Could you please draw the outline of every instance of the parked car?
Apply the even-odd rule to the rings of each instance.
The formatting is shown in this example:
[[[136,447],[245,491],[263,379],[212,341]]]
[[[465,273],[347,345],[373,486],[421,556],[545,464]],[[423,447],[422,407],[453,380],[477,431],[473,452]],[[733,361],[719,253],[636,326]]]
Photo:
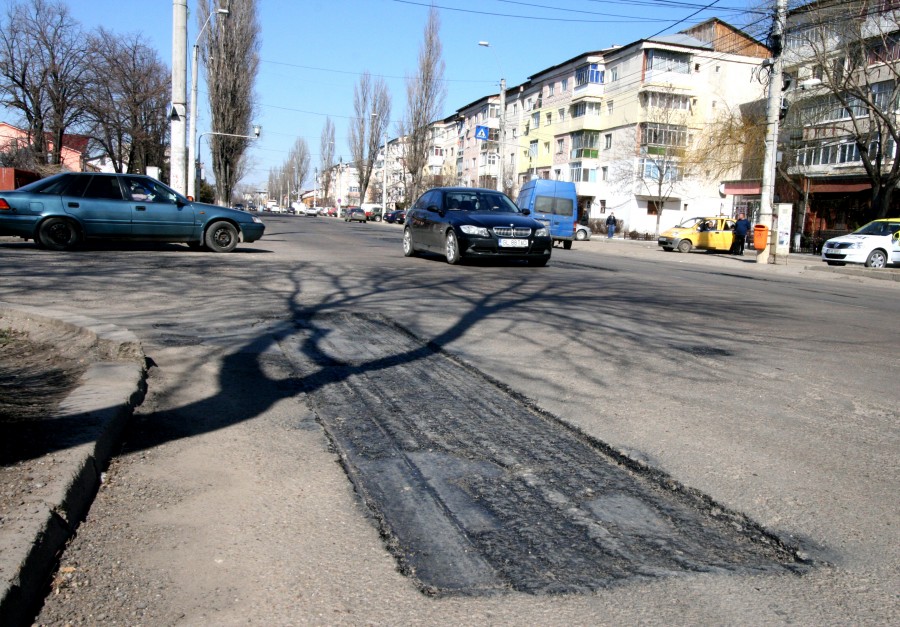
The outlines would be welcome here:
[[[306,216],[318,216],[321,208],[317,207],[308,206],[303,209],[303,214]]]
[[[900,218],[874,220],[849,234],[830,239],[822,247],[822,258],[828,265],[863,264],[867,267],[882,268],[890,264],[900,265]]]
[[[381,204],[367,203],[363,203],[361,207],[364,211],[366,215],[368,220],[378,222],[382,221],[383,210]]]
[[[259,218],[237,210],[191,201],[151,177],[131,174],[112,174],[67,172],[54,175],[11,191],[0,192],[0,235],[11,235],[33,240],[39,247],[55,250],[69,250],[89,239],[121,239],[183,242],[195,247],[205,247],[216,252],[228,252],[234,249],[240,240],[249,243],[261,238],[266,227]]]
[[[395,210],[390,212],[389,212],[384,215],[384,221],[390,223],[403,224],[405,220],[406,214],[406,210]]]
[[[592,233],[590,229],[587,225],[579,224],[576,227],[574,235],[575,240],[582,241],[590,240]]]
[[[715,216],[711,217],[694,217],[686,220],[677,226],[664,231],[658,238],[658,245],[667,251],[677,250],[683,253],[689,252],[693,249],[713,251],[730,251],[733,241],[733,231],[735,220],[725,216]]]
[[[522,209],[529,209],[532,217],[548,227],[554,243],[560,242],[565,249],[571,249],[574,240],[578,216],[578,204],[575,183],[539,178],[530,180],[523,185],[516,200],[516,204]]]
[[[348,222],[354,221],[363,222],[367,222],[368,220],[365,213],[360,207],[356,207],[346,209],[344,220]]]
[[[552,250],[552,241],[548,227],[529,216],[530,210],[521,209],[507,196],[500,191],[478,188],[450,187],[432,189],[424,193],[407,212],[403,235],[403,251],[405,256],[413,256],[419,251],[429,251],[444,254],[449,264],[457,264],[467,258],[505,258],[525,260],[531,265],[544,266],[549,261]]]

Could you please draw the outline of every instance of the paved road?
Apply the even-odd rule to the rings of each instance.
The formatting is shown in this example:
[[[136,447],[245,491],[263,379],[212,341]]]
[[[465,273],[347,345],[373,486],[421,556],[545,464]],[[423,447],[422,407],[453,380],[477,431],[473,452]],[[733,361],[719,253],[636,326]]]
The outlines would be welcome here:
[[[127,446],[63,565],[82,587],[66,587],[47,602],[44,622],[100,607],[106,616],[138,616],[150,623],[234,623],[246,619],[275,623],[435,622],[532,624],[661,623],[890,623],[897,619],[897,393],[885,378],[898,365],[889,336],[900,299],[896,284],[804,269],[758,267],[745,257],[666,254],[645,243],[594,241],[557,251],[546,270],[491,264],[452,268],[437,260],[400,258],[397,226],[287,217],[271,219],[268,238],[228,256],[198,254],[179,247],[112,247],[58,256],[17,244],[0,245],[2,300],[76,310],[132,329],[153,361],[148,395]],[[564,582],[565,597],[533,594],[553,587],[534,582],[571,569],[537,568],[540,578],[489,580],[490,595],[426,597],[420,590],[442,591],[418,571],[424,563],[403,553],[410,541],[397,530],[388,488],[370,483],[356,428],[341,409],[342,395],[318,383],[343,369],[350,392],[386,407],[381,388],[415,395],[426,389],[415,376],[399,376],[390,368],[355,371],[361,345],[413,354],[414,373],[443,372],[446,423],[408,422],[427,413],[410,402],[379,423],[393,452],[401,451],[435,493],[455,469],[422,445],[421,434],[445,445],[451,434],[471,451],[474,436],[461,437],[474,418],[457,409],[493,395],[500,418],[514,409],[524,417],[574,427],[572,447],[588,442],[588,453],[627,466],[631,477],[690,495],[701,525],[723,519],[744,523],[749,533],[732,539],[773,538],[811,568],[779,575],[777,569],[711,568],[685,557],[681,574],[669,567],[618,581],[591,578],[580,595]],[[498,450],[482,475],[482,488],[501,467],[574,521],[588,513],[611,528],[644,519],[637,500],[611,498],[601,507],[583,491],[604,480],[590,474],[572,482],[578,503],[549,483],[559,476],[521,468]],[[531,529],[536,547],[556,538],[555,531]],[[27,265],[41,269],[13,282],[13,269]],[[545,464],[557,473],[571,458]],[[443,477],[426,474],[443,463]],[[768,564],[787,564],[784,554]],[[440,504],[454,500],[446,489]]]

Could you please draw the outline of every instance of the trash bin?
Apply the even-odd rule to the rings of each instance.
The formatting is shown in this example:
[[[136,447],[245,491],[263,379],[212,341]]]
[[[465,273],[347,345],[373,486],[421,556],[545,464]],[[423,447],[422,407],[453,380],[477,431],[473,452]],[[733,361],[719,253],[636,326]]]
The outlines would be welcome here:
[[[753,246],[755,250],[764,250],[768,244],[769,235],[769,231],[767,226],[760,224],[754,225],[753,236]]]

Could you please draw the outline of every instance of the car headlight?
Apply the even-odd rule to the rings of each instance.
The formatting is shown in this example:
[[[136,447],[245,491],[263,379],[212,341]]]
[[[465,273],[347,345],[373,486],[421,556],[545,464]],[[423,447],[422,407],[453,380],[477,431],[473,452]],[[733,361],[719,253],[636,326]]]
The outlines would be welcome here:
[[[861,246],[862,242],[851,242],[847,248],[854,249],[859,249],[863,246]]]
[[[461,231],[466,234],[485,238],[490,237],[489,233],[487,229],[483,227],[479,227],[472,225],[462,225],[460,228]]]
[[[259,217],[255,216],[250,216],[252,221],[253,222],[262,224],[262,220]]]
[[[549,232],[548,228],[544,227],[535,230],[535,237],[545,237],[549,236]]]

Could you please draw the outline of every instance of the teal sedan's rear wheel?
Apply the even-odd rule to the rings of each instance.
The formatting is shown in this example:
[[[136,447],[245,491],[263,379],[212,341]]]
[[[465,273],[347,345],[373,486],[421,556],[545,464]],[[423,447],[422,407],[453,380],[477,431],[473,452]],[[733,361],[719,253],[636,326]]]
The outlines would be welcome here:
[[[48,249],[60,251],[69,250],[77,246],[80,241],[80,235],[77,228],[74,223],[69,220],[64,218],[53,217],[46,220],[40,225],[38,235],[38,240],[42,246]]]
[[[218,221],[211,224],[206,233],[205,242],[207,247],[214,252],[230,252],[237,246],[239,239],[237,230],[232,224],[222,221]]]

